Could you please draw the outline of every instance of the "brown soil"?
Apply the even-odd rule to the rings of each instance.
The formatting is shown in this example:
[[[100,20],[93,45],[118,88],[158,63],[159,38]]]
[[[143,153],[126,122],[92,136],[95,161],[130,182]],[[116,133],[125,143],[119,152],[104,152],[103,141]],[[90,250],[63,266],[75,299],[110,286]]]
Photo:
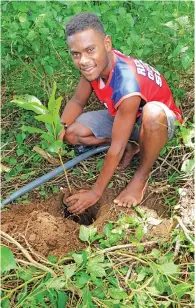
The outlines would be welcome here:
[[[15,204],[8,206],[6,210],[2,211],[2,230],[17,239],[21,244],[25,244],[25,239],[35,251],[44,256],[52,255],[57,256],[62,256],[75,250],[79,250],[84,248],[85,244],[79,241],[79,224],[64,217],[62,202],[62,194],[59,194],[46,201],[44,201],[37,203],[31,203],[27,205],[15,205]],[[116,195],[111,189],[107,189],[107,190],[103,197],[98,204],[99,210],[97,220],[93,223],[101,233],[104,225],[109,221],[115,221],[120,213],[124,211],[127,215],[131,215],[136,212],[132,209],[125,209],[114,206],[113,200]],[[152,217],[159,217],[166,209],[162,203],[161,199],[158,201],[154,195],[149,192],[147,194],[146,201],[140,206],[146,211],[152,211]],[[164,231],[160,230],[159,234],[162,236]]]

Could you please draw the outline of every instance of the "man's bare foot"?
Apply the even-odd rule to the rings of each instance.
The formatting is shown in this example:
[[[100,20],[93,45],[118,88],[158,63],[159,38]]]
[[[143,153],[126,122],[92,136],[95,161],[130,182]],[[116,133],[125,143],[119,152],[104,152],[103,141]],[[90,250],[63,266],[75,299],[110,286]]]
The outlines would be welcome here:
[[[146,189],[147,183],[149,181],[145,180],[139,180],[141,179],[134,176],[130,182],[124,190],[115,198],[114,203],[119,206],[124,207],[129,207],[138,205],[142,200]]]
[[[124,169],[128,166],[134,155],[138,153],[140,151],[139,147],[140,146],[134,143],[128,143],[122,158],[118,166],[118,170],[119,168],[120,170]]]

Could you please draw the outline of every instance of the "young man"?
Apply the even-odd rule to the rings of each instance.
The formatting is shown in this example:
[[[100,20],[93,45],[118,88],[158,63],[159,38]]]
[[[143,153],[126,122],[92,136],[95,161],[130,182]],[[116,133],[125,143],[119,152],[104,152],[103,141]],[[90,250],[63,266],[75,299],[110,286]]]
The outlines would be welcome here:
[[[67,39],[74,64],[82,74],[74,95],[65,107],[61,119],[67,125],[67,129],[61,132],[59,138],[65,140],[74,145],[92,145],[111,144],[104,161],[102,169],[93,187],[89,190],[83,190],[65,200],[74,203],[69,207],[69,211],[75,214],[79,214],[89,207],[95,204],[101,197],[116,169],[120,162],[122,166],[126,166],[135,154],[140,151],[140,163],[133,177],[127,186],[114,201],[118,206],[129,207],[139,204],[143,198],[150,171],[160,152],[168,140],[172,138],[174,131],[174,123],[177,119],[182,122],[181,113],[175,104],[170,90],[163,76],[155,69],[142,61],[126,56],[112,48],[111,38],[105,34],[101,23],[95,14],[81,13],[72,18],[66,26]],[[83,113],[83,109],[93,90],[99,99],[108,109]],[[128,143],[129,140],[137,141],[138,145],[134,143]]]

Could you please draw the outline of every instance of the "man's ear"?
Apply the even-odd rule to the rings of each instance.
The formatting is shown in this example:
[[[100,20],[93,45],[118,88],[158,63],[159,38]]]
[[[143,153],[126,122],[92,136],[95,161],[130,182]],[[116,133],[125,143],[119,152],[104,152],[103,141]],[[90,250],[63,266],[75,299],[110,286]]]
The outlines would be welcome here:
[[[110,52],[112,49],[112,41],[110,36],[108,35],[106,35],[104,39],[105,49],[106,47],[107,52]]]

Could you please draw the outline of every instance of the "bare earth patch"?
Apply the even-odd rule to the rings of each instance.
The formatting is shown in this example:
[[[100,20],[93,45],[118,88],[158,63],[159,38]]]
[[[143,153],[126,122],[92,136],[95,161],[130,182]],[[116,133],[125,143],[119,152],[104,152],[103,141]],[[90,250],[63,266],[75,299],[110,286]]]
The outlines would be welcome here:
[[[79,239],[79,231],[80,225],[73,221],[63,217],[62,194],[54,196],[48,200],[36,203],[31,203],[27,205],[19,204],[8,205],[8,209],[2,212],[2,230],[18,240],[21,243],[25,244],[25,239],[35,251],[42,255],[47,256],[49,255],[62,256],[75,250],[83,249],[85,246]],[[99,210],[97,220],[93,223],[101,233],[104,225],[109,221],[116,221],[120,213],[124,213],[127,215],[135,215],[135,211],[132,207],[131,209],[116,207],[113,202],[114,198],[116,195],[113,191],[108,189],[101,200],[98,202],[99,206]],[[166,208],[161,199],[158,200],[149,190],[146,195],[145,200],[140,207],[145,211],[148,216],[158,218],[165,212]],[[160,224],[159,226],[151,227],[151,232],[157,237],[163,238],[170,233],[170,220],[165,218],[165,224]]]

